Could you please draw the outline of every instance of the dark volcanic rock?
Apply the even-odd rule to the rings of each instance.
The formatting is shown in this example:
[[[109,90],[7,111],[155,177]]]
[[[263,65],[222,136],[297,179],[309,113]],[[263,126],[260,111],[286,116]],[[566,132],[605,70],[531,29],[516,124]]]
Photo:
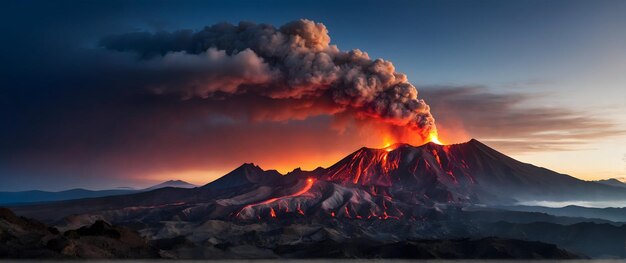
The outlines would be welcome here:
[[[0,258],[59,258],[64,256],[59,251],[63,248],[56,245],[64,242],[61,240],[57,240],[58,234],[53,233],[44,225],[36,221],[17,216],[8,209],[0,208]],[[49,247],[46,243],[52,242]]]
[[[85,226],[80,228],[76,230],[71,230],[67,231],[64,235],[68,237],[76,238],[80,238],[82,236],[98,236],[109,237],[114,239],[118,239],[121,237],[121,233],[116,229],[108,223],[102,220],[99,220],[90,226]]]
[[[522,237],[527,240],[540,241],[558,245],[558,246],[574,253],[581,254],[594,258],[622,258],[626,257],[626,251],[624,246],[626,241],[626,225],[600,224],[587,222],[568,225],[563,225],[543,222],[539,222],[520,224],[505,222],[497,222],[483,225],[480,232],[485,235],[497,235],[506,238],[518,238]]]
[[[287,258],[384,258],[407,259],[575,259],[580,257],[567,251],[560,249],[555,245],[538,242],[531,242],[512,239],[492,238],[485,238],[476,240],[465,239],[457,240],[421,240],[379,244],[366,240],[339,242],[328,240],[315,243],[279,246],[274,250],[277,254]]]
[[[17,216],[8,209],[0,208],[0,258],[123,258],[153,258],[158,257],[158,252],[148,245],[147,241],[131,230],[113,226],[103,221],[99,221],[90,226],[84,227],[77,230],[70,230],[62,234],[54,228],[48,227],[37,221]]]

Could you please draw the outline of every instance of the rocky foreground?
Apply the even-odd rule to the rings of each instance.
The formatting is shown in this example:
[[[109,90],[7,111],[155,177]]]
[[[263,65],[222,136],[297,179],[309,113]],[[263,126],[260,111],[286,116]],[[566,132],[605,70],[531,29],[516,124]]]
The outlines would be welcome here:
[[[234,226],[224,222],[208,222],[208,228],[214,228],[227,227],[232,236],[238,238],[237,242],[215,242],[215,236],[206,238],[203,242],[193,241],[184,236],[162,239],[150,239],[127,227],[115,226],[100,220],[88,226],[60,231],[35,220],[17,216],[11,210],[0,208],[0,258],[33,258],[60,259],[83,258],[87,259],[104,258],[127,259],[152,258],[195,259],[270,258],[361,258],[462,259],[570,259],[579,257],[554,245],[538,242],[532,242],[510,239],[494,238],[444,240],[411,240],[395,242],[377,242],[365,237],[339,241],[334,241],[326,230],[303,226],[294,226],[273,229],[269,236],[259,224]],[[309,241],[290,244],[282,241],[307,232],[303,238]]]

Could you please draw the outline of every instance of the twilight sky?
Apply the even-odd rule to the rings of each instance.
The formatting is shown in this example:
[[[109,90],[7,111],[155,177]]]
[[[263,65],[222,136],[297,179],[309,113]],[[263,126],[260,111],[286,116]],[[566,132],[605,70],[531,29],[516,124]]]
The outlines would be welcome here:
[[[350,61],[361,74],[371,73],[383,81],[392,76],[403,97],[412,85],[429,106],[443,143],[456,143],[475,138],[512,157],[586,180],[626,176],[626,1],[523,1],[176,1],[5,1],[1,3],[0,134],[0,191],[35,189],[58,190],[78,187],[101,189],[122,186],[139,187],[170,179],[182,179],[199,185],[209,182],[247,161],[284,172],[300,167],[307,169],[329,165],[362,146],[381,147],[388,139],[387,125],[405,121],[402,109],[390,113],[360,102],[369,96],[360,90],[343,89],[326,98],[327,78],[311,73],[316,70],[328,74],[322,66],[328,56],[275,62],[267,54],[294,51],[280,44],[259,50],[247,45],[249,39],[256,41],[270,30],[279,30],[284,34],[328,31],[330,46],[324,33],[309,35],[305,53],[322,49],[335,60]],[[256,33],[236,37],[242,42],[199,42],[195,40],[245,27]],[[421,102],[413,101],[419,116],[408,116],[427,123],[430,115]],[[346,76],[350,70],[345,68],[330,75],[346,83],[361,83]],[[375,69],[358,66],[380,58]],[[393,105],[393,95],[383,101]],[[314,21],[300,24],[299,18]]]

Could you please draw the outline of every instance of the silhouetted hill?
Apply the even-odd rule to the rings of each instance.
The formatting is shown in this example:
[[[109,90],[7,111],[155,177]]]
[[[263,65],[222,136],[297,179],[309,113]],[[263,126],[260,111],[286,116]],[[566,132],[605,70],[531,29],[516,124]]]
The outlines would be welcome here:
[[[0,192],[0,205],[8,205],[23,204],[43,202],[61,201],[88,198],[103,197],[108,196],[123,195],[148,191],[166,187],[187,188],[192,188],[197,186],[180,180],[170,180],[145,189],[129,189],[93,190],[80,189],[80,188],[54,192],[37,190],[12,192]]]

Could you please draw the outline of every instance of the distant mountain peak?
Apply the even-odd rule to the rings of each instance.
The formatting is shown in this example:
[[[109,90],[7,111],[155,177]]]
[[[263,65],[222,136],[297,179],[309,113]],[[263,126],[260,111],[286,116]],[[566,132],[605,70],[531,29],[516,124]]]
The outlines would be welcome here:
[[[606,185],[614,186],[618,187],[622,187],[626,188],[626,183],[625,183],[617,178],[608,178],[610,179],[606,179],[594,181],[594,182]]]
[[[187,183],[187,182],[180,180],[169,180],[167,181],[163,182],[165,183]]]
[[[256,172],[257,171],[264,171],[261,167],[251,162],[252,163],[244,163],[238,167],[234,169],[231,173],[233,172],[240,171]]]
[[[197,187],[196,185],[186,182],[182,180],[169,180],[162,183],[149,187],[143,190],[153,190],[166,187],[185,188],[193,188]]]
[[[245,163],[243,164],[227,174],[208,184],[202,187],[211,188],[218,188],[223,189],[247,184],[258,183],[276,180],[283,176],[278,171],[274,170],[264,170],[259,166],[252,163]]]

